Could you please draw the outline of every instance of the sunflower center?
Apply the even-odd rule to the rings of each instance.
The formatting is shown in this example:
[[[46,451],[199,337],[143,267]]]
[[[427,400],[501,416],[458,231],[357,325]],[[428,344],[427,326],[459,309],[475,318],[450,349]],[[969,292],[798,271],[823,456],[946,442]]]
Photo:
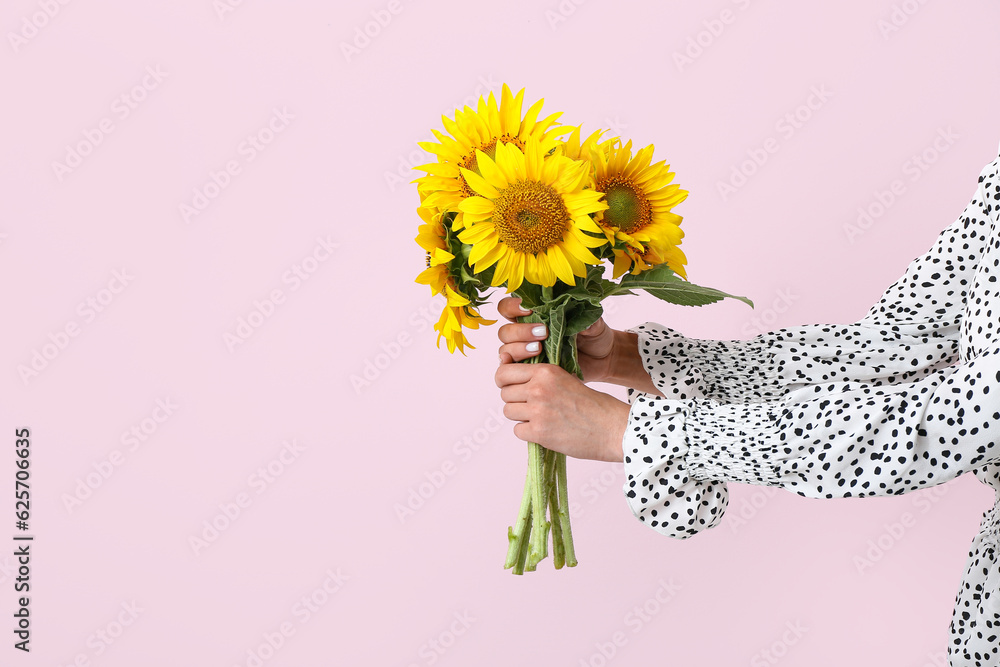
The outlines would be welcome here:
[[[631,233],[645,227],[652,221],[651,208],[649,201],[643,192],[629,178],[618,175],[603,180],[595,185],[597,190],[605,192],[605,200],[609,207],[604,213],[603,220],[603,225],[617,227],[625,233]]]
[[[568,211],[562,198],[552,186],[533,181],[518,181],[499,191],[498,196],[494,201],[494,211],[493,220],[499,239],[513,250],[524,253],[538,253],[562,241],[570,220]]]
[[[540,221],[540,217],[536,211],[529,209],[522,209],[517,214],[517,220],[524,230],[536,227]]]
[[[500,141],[513,144],[523,151],[526,145],[516,136],[506,133],[498,137],[495,137],[477,148],[482,151],[492,159],[495,160],[497,142]],[[478,175],[481,175],[478,165],[478,161],[476,155],[476,149],[473,149],[462,159],[461,166],[474,172]],[[469,186],[460,174],[459,179],[463,196],[467,197],[477,195]]]

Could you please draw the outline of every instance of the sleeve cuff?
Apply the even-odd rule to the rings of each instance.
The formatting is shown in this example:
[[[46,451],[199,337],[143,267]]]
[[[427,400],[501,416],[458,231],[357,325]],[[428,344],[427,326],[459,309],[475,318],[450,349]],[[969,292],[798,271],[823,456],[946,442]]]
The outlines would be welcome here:
[[[777,413],[784,409],[773,403],[744,403],[722,404],[710,399],[694,400],[689,403],[685,425],[685,434],[688,445],[685,461],[693,478],[700,480],[723,480],[759,485],[776,485],[781,484],[780,463],[788,454],[782,455],[778,448],[780,437]]]
[[[654,385],[663,396],[673,399],[711,398],[723,402],[772,400],[781,394],[782,387],[774,368],[774,360],[770,353],[772,338],[762,334],[752,339],[726,341],[689,338],[674,330],[652,322],[648,322],[628,330],[638,335],[638,349],[644,367],[649,374]]]
[[[623,489],[630,509],[638,519],[659,533],[678,538],[687,538],[720,522],[728,503],[728,491],[725,482],[693,478],[685,459],[688,447],[685,425],[690,409],[683,401],[656,397],[640,392],[630,393],[631,408],[623,442],[624,464],[626,479]]]

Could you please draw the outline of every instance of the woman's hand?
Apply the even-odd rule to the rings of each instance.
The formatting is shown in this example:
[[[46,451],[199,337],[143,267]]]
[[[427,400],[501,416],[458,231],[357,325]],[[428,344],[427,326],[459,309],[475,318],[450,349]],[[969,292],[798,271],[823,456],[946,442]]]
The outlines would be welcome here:
[[[630,405],[611,396],[588,387],[576,377],[557,365],[545,363],[502,363],[496,372],[495,379],[505,403],[503,412],[506,417],[517,422],[513,430],[516,437],[527,442],[535,442],[549,449],[577,458],[616,462],[621,462],[624,458],[622,445],[630,411]]]
[[[616,330],[609,327],[601,317],[592,325],[576,335],[578,361],[585,382],[605,382],[620,385],[657,396],[664,396],[653,383],[648,371],[644,368],[642,355],[638,351],[638,337],[636,333]],[[498,313],[511,322],[499,327],[498,335],[502,343],[499,349],[499,360],[501,365],[526,359],[538,355],[541,350],[541,342],[549,335],[543,324],[516,322],[517,317],[530,314],[531,310],[521,309],[519,297],[507,296],[498,302]]]
[[[498,302],[498,313],[512,323],[500,326],[498,334],[502,344],[499,349],[500,362],[520,361],[539,354],[541,350],[541,343],[548,335],[545,325],[536,323],[518,323],[515,318],[530,314],[530,310],[521,309],[520,298],[507,296]],[[576,335],[578,361],[585,382],[608,381],[614,374],[616,339],[616,331],[607,325],[602,317],[589,327]]]

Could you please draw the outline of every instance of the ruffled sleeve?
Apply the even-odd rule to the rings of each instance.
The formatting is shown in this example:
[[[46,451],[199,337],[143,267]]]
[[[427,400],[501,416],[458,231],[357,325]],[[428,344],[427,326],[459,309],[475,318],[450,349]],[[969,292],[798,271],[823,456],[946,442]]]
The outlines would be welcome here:
[[[687,537],[719,523],[728,505],[728,490],[725,482],[693,478],[685,461],[688,448],[685,430],[688,408],[684,401],[672,399],[655,399],[644,393],[637,393],[632,402],[625,441],[626,497],[635,516],[657,531],[675,537]]]
[[[810,497],[893,494],[950,479],[976,462],[980,466],[993,447],[972,437],[963,440],[976,451],[959,452],[952,442],[958,437],[964,407],[949,392],[960,392],[973,398],[976,374],[992,373],[997,356],[989,355],[959,367],[962,316],[979,261],[992,234],[996,212],[985,192],[996,188],[997,160],[982,170],[977,191],[958,219],[943,231],[928,252],[915,259],[860,320],[850,324],[818,324],[779,329],[745,340],[719,341],[690,338],[651,321],[636,327],[640,357],[661,397],[629,389],[630,414],[623,442],[626,478],[623,489],[633,514],[656,531],[682,539],[719,524],[728,504],[727,481],[779,486]],[[1000,392],[994,392],[990,418],[1000,419]],[[934,454],[935,446],[949,453],[947,462]]]

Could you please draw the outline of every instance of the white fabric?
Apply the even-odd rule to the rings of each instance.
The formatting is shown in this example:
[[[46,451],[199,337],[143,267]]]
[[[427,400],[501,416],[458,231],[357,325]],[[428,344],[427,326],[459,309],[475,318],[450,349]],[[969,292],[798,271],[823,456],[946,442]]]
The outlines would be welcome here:
[[[662,397],[629,389],[630,415],[623,446],[627,479],[623,489],[632,512],[652,530],[684,539],[719,523],[728,505],[728,481],[777,486],[809,498],[830,498],[896,495],[946,482],[967,471],[1000,492],[1000,230],[997,226],[1000,187],[999,158],[982,169],[974,196],[956,221],[943,231],[927,253],[917,258],[860,321],[848,324],[818,324],[774,330],[749,340],[719,341],[688,338],[674,330],[652,322],[635,327],[644,364]],[[1000,566],[997,561],[1000,503],[983,516],[980,533],[973,542],[953,615],[948,653],[951,667],[1000,665]]]

